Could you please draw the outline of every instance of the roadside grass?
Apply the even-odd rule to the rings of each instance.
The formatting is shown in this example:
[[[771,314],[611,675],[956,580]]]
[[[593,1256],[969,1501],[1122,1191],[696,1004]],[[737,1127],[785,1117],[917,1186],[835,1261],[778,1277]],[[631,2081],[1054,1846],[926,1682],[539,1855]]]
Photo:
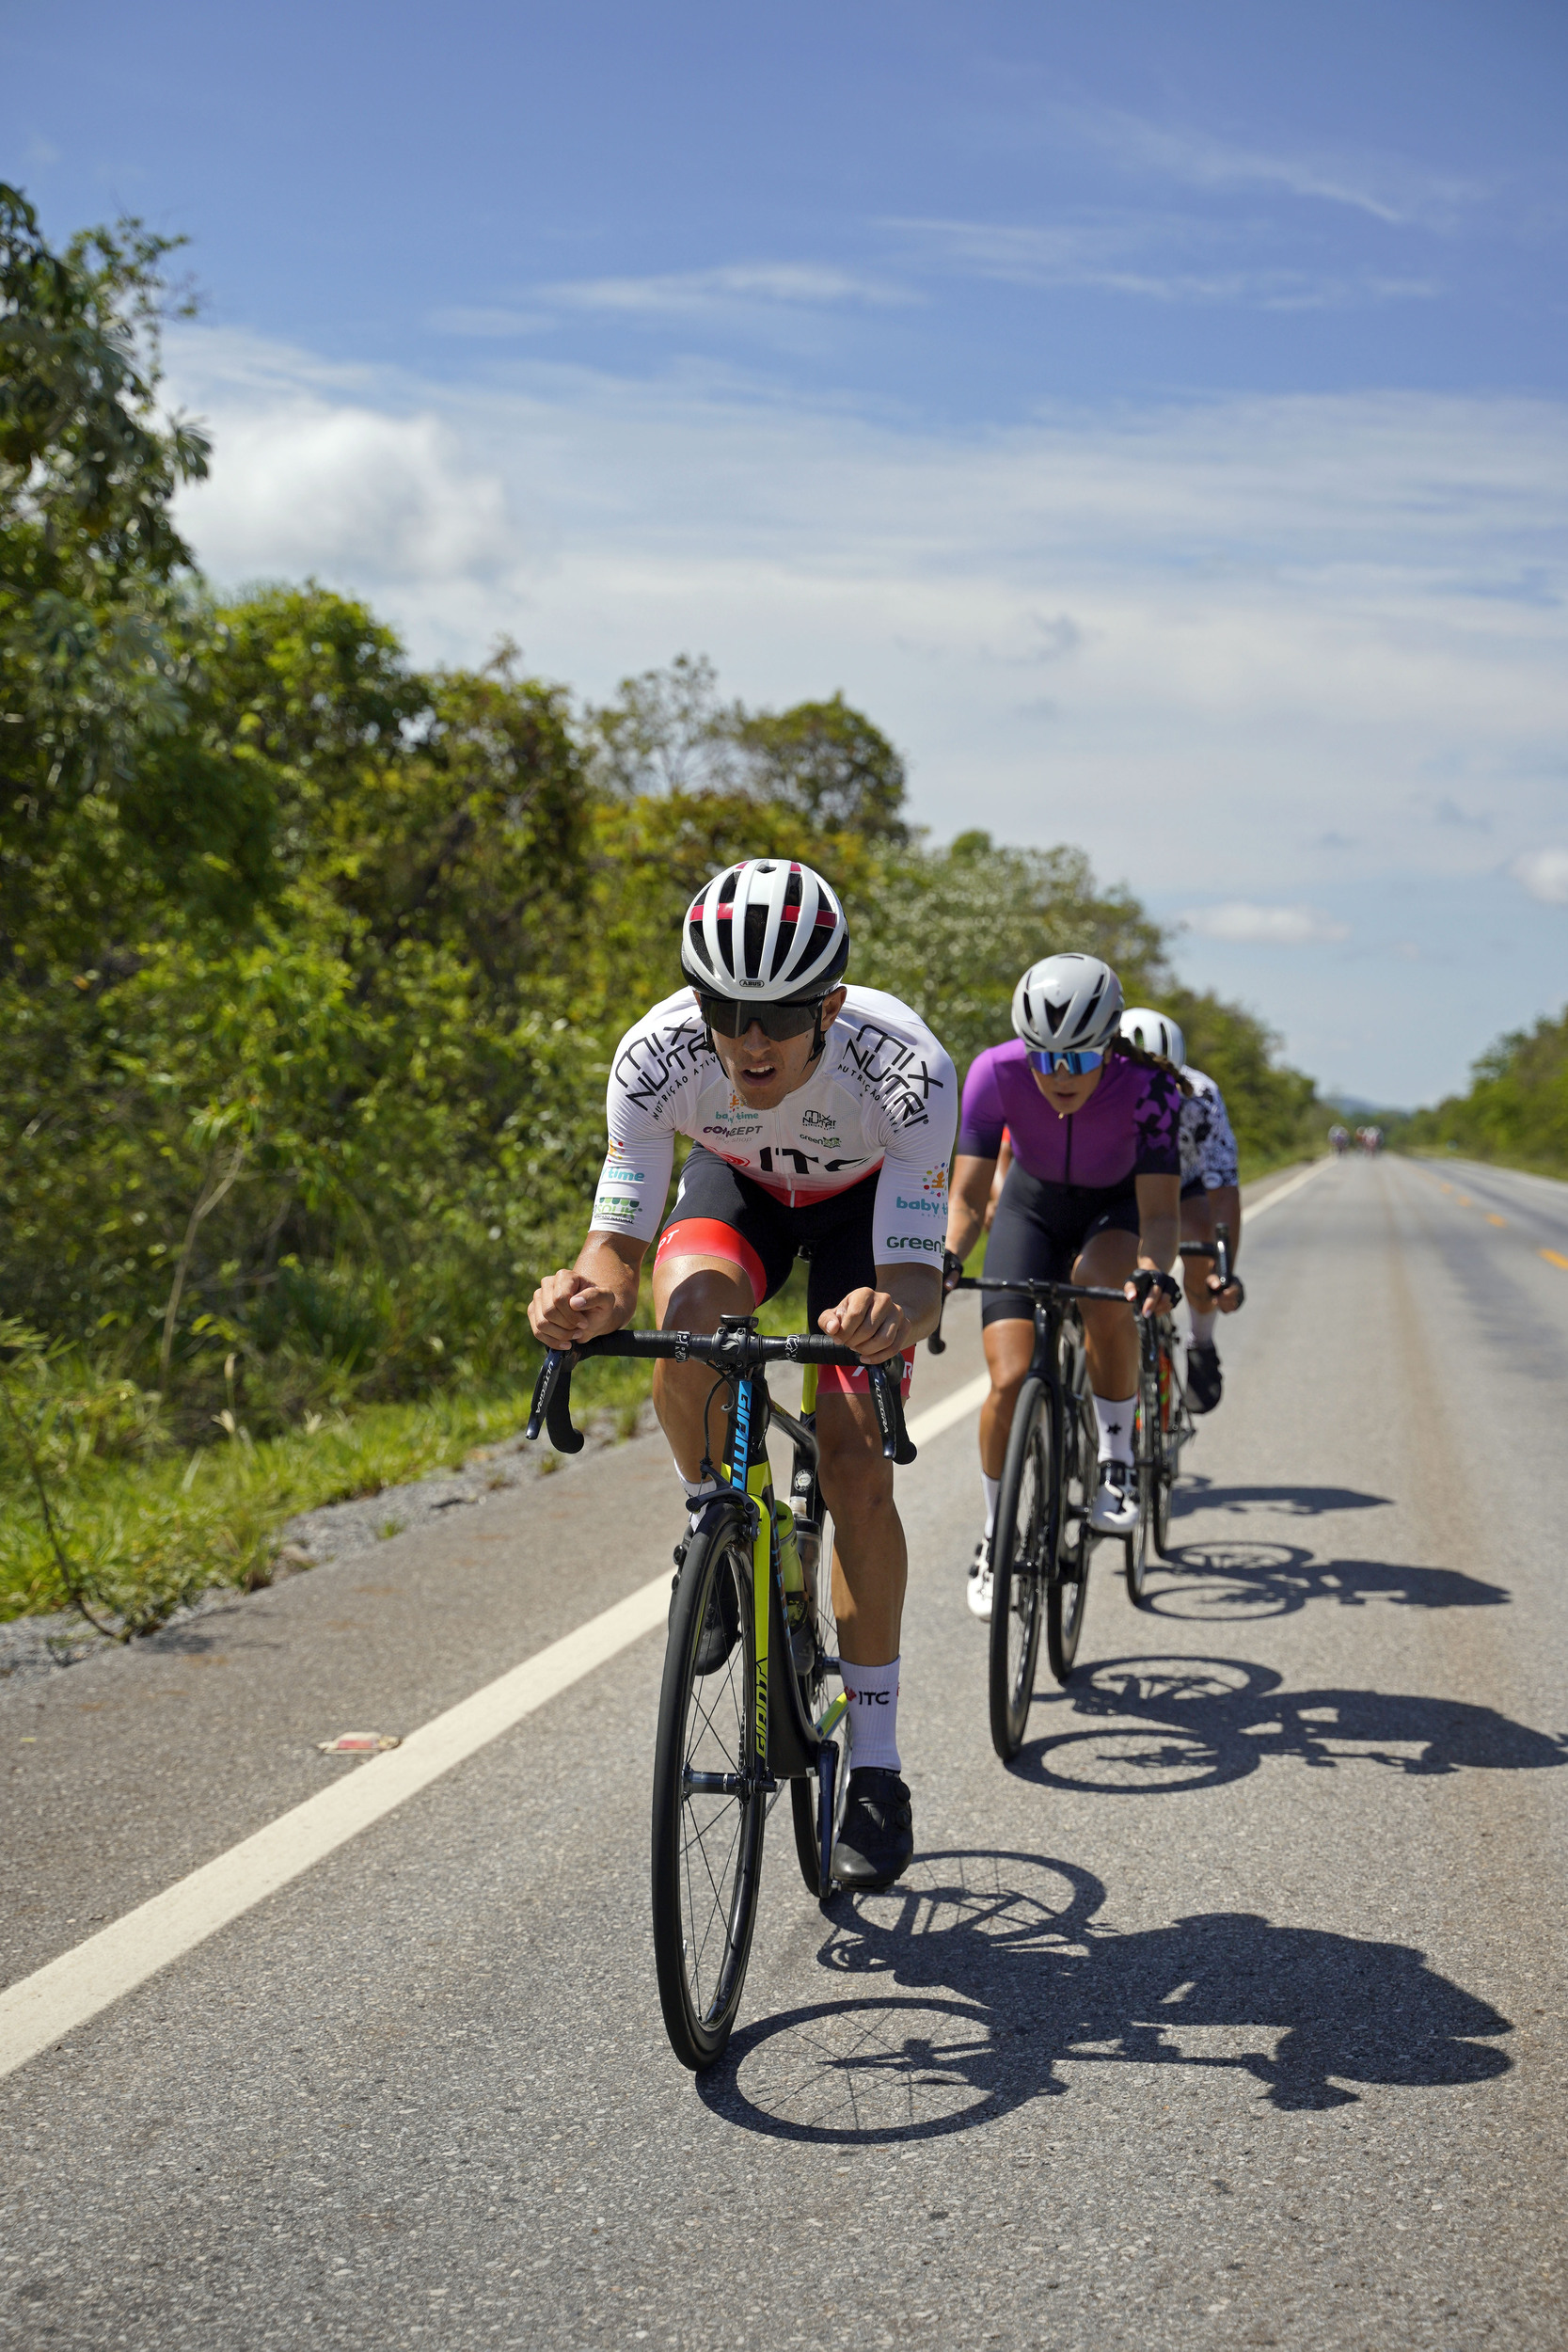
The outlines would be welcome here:
[[[307,1417],[299,1428],[255,1441],[233,1413],[225,1414],[212,1442],[178,1450],[159,1436],[155,1401],[107,1378],[94,1391],[82,1365],[52,1366],[36,1356],[24,1372],[7,1372],[8,1391],[31,1414],[32,1454],[48,1501],[52,1535],[25,1449],[14,1436],[0,1453],[0,1620],[76,1609],[127,1636],[151,1631],[213,1584],[254,1590],[273,1581],[283,1525],[297,1514],[331,1503],[371,1497],[463,1464],[476,1450],[517,1436],[526,1421],[537,1357],[511,1382],[437,1391],[421,1400]],[[651,1389],[651,1367],[627,1359],[583,1363],[573,1379],[573,1414],[579,1428],[610,1415],[612,1435],[629,1437]],[[805,1327],[805,1276],[800,1270],[761,1313],[762,1328],[778,1333]],[[121,1446],[101,1451],[103,1426],[111,1421]],[[541,1470],[554,1466],[542,1447]]]

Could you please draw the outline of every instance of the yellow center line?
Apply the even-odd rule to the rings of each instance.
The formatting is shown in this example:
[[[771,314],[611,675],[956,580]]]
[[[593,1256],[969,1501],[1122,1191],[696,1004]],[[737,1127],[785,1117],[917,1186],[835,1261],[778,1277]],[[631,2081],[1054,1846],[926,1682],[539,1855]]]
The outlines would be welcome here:
[[[1467,1208],[1474,1204],[1469,1197],[1462,1194],[1457,1197],[1457,1204]]]
[[[1487,1213],[1486,1221],[1493,1226],[1500,1228],[1506,1227],[1507,1221],[1503,1216],[1495,1213]]]
[[[1544,1248],[1538,1252],[1543,1259],[1562,1270],[1568,1271],[1568,1257],[1549,1248]]]

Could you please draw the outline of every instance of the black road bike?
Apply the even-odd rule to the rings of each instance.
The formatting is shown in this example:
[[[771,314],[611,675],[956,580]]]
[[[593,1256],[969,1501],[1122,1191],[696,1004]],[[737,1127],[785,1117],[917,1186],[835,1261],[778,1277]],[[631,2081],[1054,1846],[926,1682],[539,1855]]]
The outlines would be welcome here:
[[[681,1546],[660,1692],[653,1788],[652,1894],[656,1965],[663,2017],[673,2051],[693,2071],[709,2067],[722,2055],[738,2012],[757,1911],[765,1823],[784,1783],[789,1783],[797,1854],[807,1890],[821,1901],[832,1894],[831,1859],[847,1781],[847,1699],[828,1686],[842,1679],[831,1607],[831,1547],[824,1547],[815,1412],[817,1367],[860,1365],[856,1355],[821,1336],[762,1337],[753,1317],[724,1317],[715,1334],[619,1331],[547,1356],[535,1386],[527,1436],[546,1430],[559,1453],[577,1453],[584,1442],[570,1420],[570,1376],[584,1356],[621,1356],[707,1363],[723,1396],[724,1438],[721,1465],[702,1468],[724,1485]],[[776,1421],[794,1441],[790,1499],[802,1584],[788,1590],[766,1436]],[[884,1456],[902,1466],[916,1458],[903,1418],[899,1366],[868,1368]],[[802,1412],[796,1418],[769,1395],[765,1368],[782,1360],[804,1366]]]
[[[1096,1534],[1089,1518],[1098,1480],[1098,1430],[1088,1384],[1085,1337],[1077,1302],[1088,1297],[1127,1304],[1121,1289],[1041,1280],[988,1279],[960,1277],[953,1288],[1022,1294],[1034,1307],[1035,1344],[1010,1428],[993,1525],[989,1706],[992,1743],[1003,1761],[1011,1761],[1022,1744],[1032,1700],[1042,1621],[1051,1672],[1065,1686],[1073,1669],[1085,1615],[1091,1553],[1099,1541],[1121,1541],[1128,1595],[1136,1607],[1145,1601],[1151,1549],[1163,1559],[1170,1556],[1170,1502],[1183,1446],[1195,1434],[1179,1370],[1171,1318],[1138,1314],[1139,1371],[1132,1439],[1139,1517],[1133,1533],[1120,1538]],[[1219,1226],[1214,1249],[1192,1244],[1188,1254],[1215,1257],[1222,1279],[1228,1275],[1228,1234]],[[1140,1308],[1153,1278],[1145,1270],[1133,1278]],[[939,1354],[943,1348],[940,1326],[928,1343]]]

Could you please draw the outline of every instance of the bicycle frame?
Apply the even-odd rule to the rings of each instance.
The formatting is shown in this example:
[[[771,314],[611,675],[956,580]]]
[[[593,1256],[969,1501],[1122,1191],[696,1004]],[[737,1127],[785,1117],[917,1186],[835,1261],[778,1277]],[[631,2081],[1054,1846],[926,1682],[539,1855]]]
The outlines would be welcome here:
[[[795,1442],[790,1489],[816,1507],[807,1523],[821,1543],[817,1443],[813,1423],[818,1365],[858,1366],[853,1353],[815,1335],[771,1340],[756,1333],[756,1317],[724,1316],[717,1334],[621,1331],[590,1341],[573,1351],[549,1351],[535,1388],[526,1434],[533,1439],[545,1425],[559,1452],[578,1453],[584,1442],[570,1419],[570,1378],[578,1359],[596,1354],[708,1362],[727,1387],[722,1460],[717,1467],[705,1456],[703,1470],[721,1479],[731,1491],[708,1502],[701,1524],[713,1525],[709,1515],[740,1515],[739,1535],[751,1557],[755,1665],[753,1748],[748,1785],[772,1797],[783,1781],[813,1774],[819,1778],[822,1885],[827,1886],[838,1756],[832,1738],[849,1705],[842,1691],[814,1724],[807,1717],[793,1664],[774,1681],[772,1661],[791,1658],[784,1572],[766,1439],[770,1422],[779,1421]],[[866,1367],[885,1456],[903,1466],[916,1457],[903,1421],[899,1375],[881,1364]],[[801,1363],[806,1384],[800,1419],[776,1404],[767,1387],[766,1365],[782,1359]],[[739,1776],[713,1775],[710,1794],[737,1793]],[[839,1675],[839,1661],[822,1654],[823,1672]],[[708,1776],[692,1775],[691,1788],[708,1789]]]

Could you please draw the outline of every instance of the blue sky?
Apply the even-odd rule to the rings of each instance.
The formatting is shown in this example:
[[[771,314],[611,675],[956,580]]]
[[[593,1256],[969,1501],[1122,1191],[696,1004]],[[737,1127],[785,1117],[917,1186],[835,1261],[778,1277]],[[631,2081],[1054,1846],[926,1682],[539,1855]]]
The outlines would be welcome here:
[[[539,669],[592,694],[683,649],[708,651],[729,691],[775,705],[843,687],[909,755],[915,813],[940,837],[979,822],[1012,840],[1076,840],[1184,931],[1182,971],[1256,1006],[1324,1084],[1406,1102],[1458,1085],[1478,1050],[1568,994],[1568,401],[1563,257],[1568,211],[1568,14],[1532,0],[1338,6],[805,6],[768,16],[727,7],[204,8],[55,0],[0,17],[0,169],[28,188],[55,233],[127,208],[190,237],[206,313],[171,343],[174,388],[216,431],[214,479],[186,508],[194,542],[221,580],[308,571],[372,596],[423,658],[474,659],[504,629]]]

